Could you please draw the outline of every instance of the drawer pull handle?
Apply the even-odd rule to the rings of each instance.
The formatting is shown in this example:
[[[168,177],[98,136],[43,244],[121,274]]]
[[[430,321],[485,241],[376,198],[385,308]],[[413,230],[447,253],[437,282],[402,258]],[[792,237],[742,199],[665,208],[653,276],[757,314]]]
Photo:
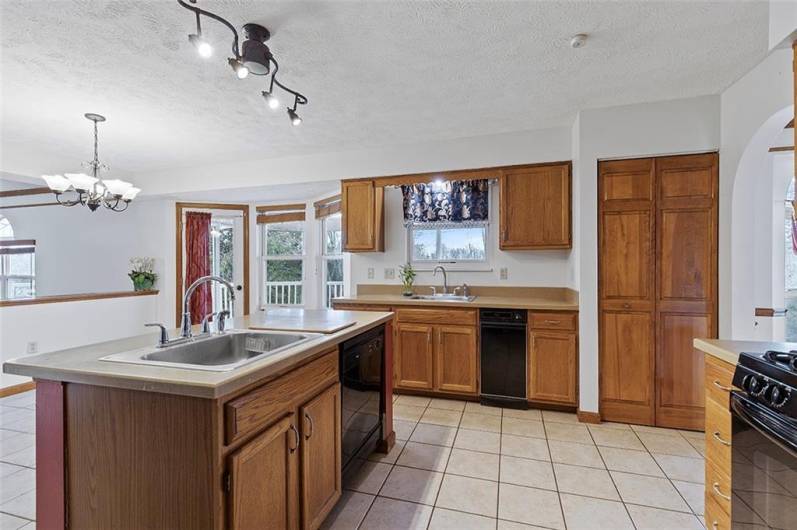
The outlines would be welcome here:
[[[553,320],[545,320],[544,322],[545,324],[554,325],[560,325],[561,323],[561,321]]]
[[[313,435],[314,431],[314,423],[312,417],[307,413],[305,413],[305,417],[309,422],[309,428],[308,432],[305,437],[305,439],[308,439]]]
[[[718,380],[714,380],[713,382],[714,386],[724,391],[729,392],[733,389],[732,388],[727,386],[722,385]]]
[[[730,447],[732,443],[721,438],[720,434],[717,430],[711,435],[719,442],[724,445]]]
[[[719,527],[719,525],[717,521],[716,520],[712,522],[712,530],[717,530]]]
[[[716,494],[727,501],[731,501],[731,497],[722,493],[721,492],[719,488],[719,484],[718,482],[714,482],[712,486],[713,489]]]
[[[298,447],[300,442],[300,438],[298,430],[295,425],[291,424],[290,427],[294,434],[295,442],[295,446],[290,448],[289,450],[291,454],[295,452]]]

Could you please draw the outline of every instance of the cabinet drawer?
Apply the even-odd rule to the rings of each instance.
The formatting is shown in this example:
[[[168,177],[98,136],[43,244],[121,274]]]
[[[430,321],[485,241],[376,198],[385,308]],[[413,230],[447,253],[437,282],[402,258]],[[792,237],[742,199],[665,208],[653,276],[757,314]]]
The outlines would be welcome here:
[[[391,308],[386,306],[370,305],[366,304],[344,303],[337,303],[333,301],[333,309],[337,310],[358,311],[366,311],[389,312],[391,311]]]
[[[577,327],[577,313],[557,313],[529,312],[529,324],[532,329],[554,329],[571,331],[575,331]]]
[[[730,530],[731,526],[730,521],[730,514],[726,513],[719,505],[712,496],[706,493],[705,506],[705,521],[707,530]]]
[[[711,399],[707,399],[705,412],[706,416],[706,430],[705,434],[706,446],[706,461],[712,465],[727,476],[731,476],[731,447],[732,421],[730,412]]]
[[[706,462],[705,478],[706,498],[715,501],[725,514],[731,515],[731,502],[730,498],[731,492],[731,481],[728,475],[718,470],[710,461]]]
[[[291,410],[297,404],[293,401],[303,401],[313,393],[337,381],[339,377],[338,372],[339,358],[337,348],[325,353],[322,357],[288,373],[224,404],[225,442],[229,444],[271,423]]]
[[[477,322],[477,315],[475,310],[439,309],[398,309],[397,307],[396,312],[398,322],[411,322],[429,324],[460,325],[470,325],[475,326]]]
[[[732,382],[734,367],[728,363],[715,358],[707,353],[705,356],[705,379],[706,397],[727,408],[729,405],[730,388],[732,387]]]

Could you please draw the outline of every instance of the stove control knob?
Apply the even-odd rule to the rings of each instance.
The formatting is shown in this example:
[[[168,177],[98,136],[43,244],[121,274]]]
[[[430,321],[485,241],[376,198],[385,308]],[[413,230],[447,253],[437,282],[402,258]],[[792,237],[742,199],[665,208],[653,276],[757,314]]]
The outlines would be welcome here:
[[[763,390],[764,384],[763,380],[753,375],[748,374],[743,378],[742,383],[742,388],[754,395],[758,395]]]
[[[785,387],[780,385],[775,385],[771,391],[768,401],[771,406],[775,408],[781,408],[787,403],[789,399],[791,394],[789,389]]]

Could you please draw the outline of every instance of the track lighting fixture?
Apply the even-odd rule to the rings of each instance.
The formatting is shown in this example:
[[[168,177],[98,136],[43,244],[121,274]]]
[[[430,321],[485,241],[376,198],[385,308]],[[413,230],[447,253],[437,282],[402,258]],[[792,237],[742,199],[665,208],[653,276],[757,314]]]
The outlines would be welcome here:
[[[275,110],[279,107],[279,101],[271,92],[267,91],[263,91],[262,94],[266,102],[270,109]]]
[[[281,83],[277,78],[279,65],[265,42],[269,40],[271,35],[268,29],[261,25],[253,23],[243,24],[245,39],[239,50],[239,36],[235,27],[229,22],[220,16],[200,8],[196,6],[197,0],[177,0],[178,4],[194,13],[196,18],[196,33],[189,34],[189,40],[201,57],[206,58],[212,55],[213,50],[209,43],[202,36],[200,20],[202,16],[215,20],[228,28],[234,36],[231,47],[233,57],[228,58],[228,63],[239,79],[247,78],[251,74],[255,76],[270,76],[269,89],[262,92],[268,106],[272,109],[278,109],[279,101],[274,93],[275,85],[294,97],[294,103],[292,108],[287,108],[292,125],[298,125],[303,121],[296,111],[297,105],[305,105],[308,101],[305,96]]]

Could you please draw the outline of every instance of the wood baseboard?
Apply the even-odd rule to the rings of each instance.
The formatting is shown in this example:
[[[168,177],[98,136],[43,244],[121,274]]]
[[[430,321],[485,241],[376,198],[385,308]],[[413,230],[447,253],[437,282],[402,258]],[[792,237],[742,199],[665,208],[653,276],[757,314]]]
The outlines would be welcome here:
[[[578,409],[577,414],[578,421],[584,423],[601,424],[601,417],[599,413],[579,410]]]
[[[35,389],[36,385],[35,381],[29,381],[29,382],[13,385],[8,387],[0,388],[0,398],[6,397],[25,392],[30,390]]]

